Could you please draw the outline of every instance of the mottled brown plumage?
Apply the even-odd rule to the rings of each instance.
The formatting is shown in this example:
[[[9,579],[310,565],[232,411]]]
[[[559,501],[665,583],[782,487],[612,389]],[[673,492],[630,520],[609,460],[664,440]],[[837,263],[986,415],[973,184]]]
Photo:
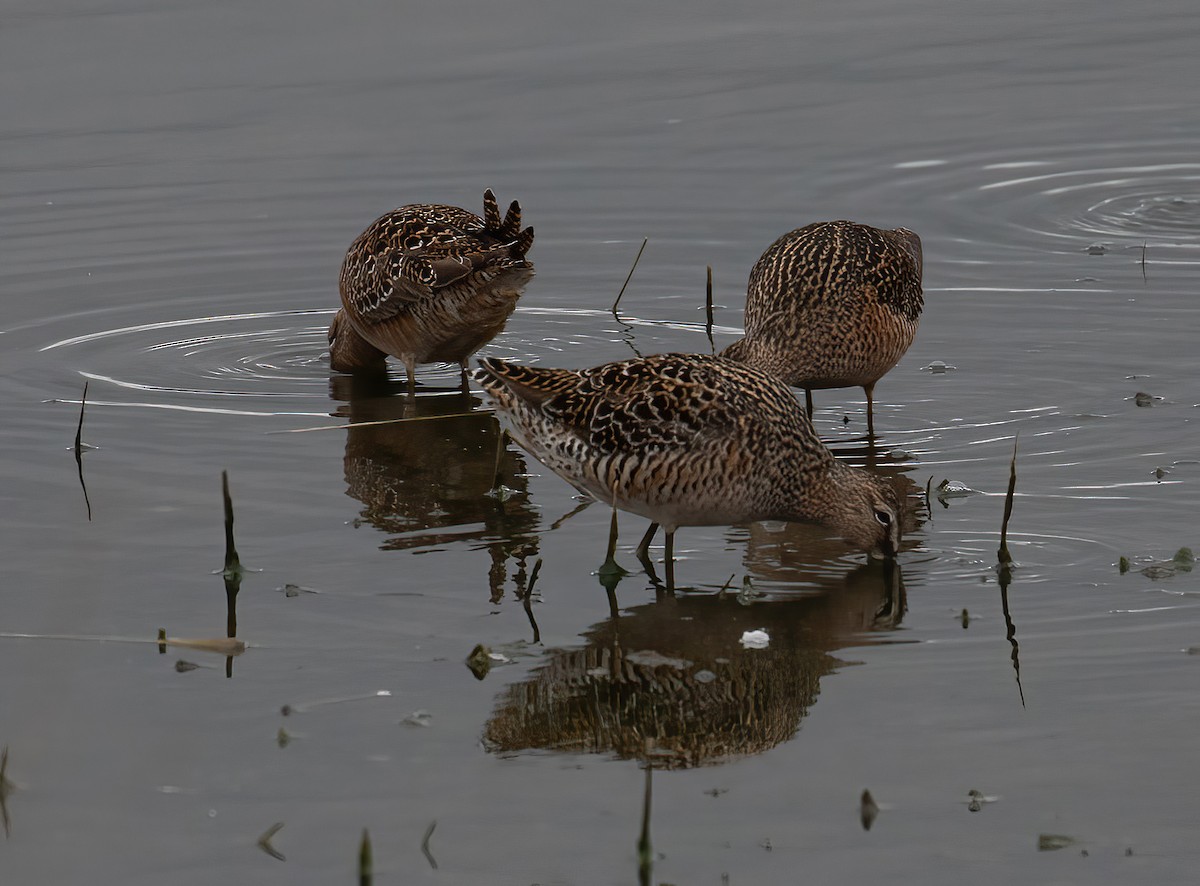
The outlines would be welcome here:
[[[404,362],[412,391],[416,364],[456,361],[465,369],[468,358],[502,330],[534,268],[525,257],[533,241],[533,228],[521,229],[521,208],[515,200],[502,220],[492,190],[485,191],[483,219],[459,207],[431,204],[409,204],[386,214],[371,224],[351,245],[342,265],[339,287],[342,305],[329,329],[331,367],[338,371],[381,369],[389,353]]]
[[[894,487],[870,473],[840,463],[819,440],[811,423],[785,384],[756,369],[709,355],[666,354],[575,370],[521,366],[494,359],[481,360],[480,382],[509,420],[516,441],[571,484],[597,498],[662,524],[667,534],[666,560],[669,585],[673,584],[672,539],[678,526],[741,523],[763,520],[805,520],[831,525],[854,547],[892,556],[899,546],[899,503]]]
[[[876,382],[897,364],[914,339],[923,304],[921,238],[907,229],[884,230],[846,221],[814,223],[783,235],[762,254],[750,273],[745,314],[745,338],[731,345],[721,355],[763,370],[793,386],[805,388],[809,415],[812,411],[811,390],[861,385],[868,399],[868,432],[873,433],[873,389]]]

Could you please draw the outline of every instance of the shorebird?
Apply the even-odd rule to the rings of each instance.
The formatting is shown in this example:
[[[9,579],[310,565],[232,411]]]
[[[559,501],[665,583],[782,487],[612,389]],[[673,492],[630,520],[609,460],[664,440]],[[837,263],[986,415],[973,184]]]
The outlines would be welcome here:
[[[483,218],[453,205],[417,204],[403,206],[378,218],[351,244],[342,265],[339,284],[342,305],[329,328],[331,368],[337,371],[382,370],[389,353],[405,364],[410,394],[415,391],[415,366],[432,362],[460,363],[465,387],[467,359],[502,330],[524,287],[535,272],[525,256],[534,239],[533,228],[521,228],[521,206],[514,200],[502,220],[493,191],[485,190]]]
[[[763,370],[794,387],[804,388],[808,415],[813,414],[812,390],[861,385],[867,397],[868,434],[873,435],[873,392],[876,382],[897,364],[914,339],[923,305],[921,238],[905,228],[885,230],[843,220],[811,224],[781,236],[760,257],[750,273],[745,310],[745,337],[723,350],[722,356]]]
[[[668,589],[674,588],[673,537],[679,526],[734,524],[764,520],[801,520],[828,524],[853,546],[889,558],[898,551],[901,502],[893,486],[875,475],[839,462],[818,438],[809,419],[785,383],[761,371],[715,355],[664,354],[576,370],[524,366],[492,358],[482,359],[478,379],[508,421],[514,440],[573,486],[609,504],[653,521],[637,550],[646,563],[646,548],[659,523],[666,532],[665,558]]]

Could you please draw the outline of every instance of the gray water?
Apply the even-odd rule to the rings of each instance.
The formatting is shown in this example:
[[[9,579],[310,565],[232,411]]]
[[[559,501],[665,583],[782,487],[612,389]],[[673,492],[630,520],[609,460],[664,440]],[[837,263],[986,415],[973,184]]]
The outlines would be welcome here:
[[[1196,282],[1200,250],[1200,12],[1193,3],[607,4],[577,10],[533,3],[420,5],[121,3],[10,4],[0,16],[0,276],[5,312],[0,325],[0,745],[8,748],[0,879],[6,883],[349,883],[363,827],[372,833],[377,883],[634,883],[646,735],[658,735],[651,827],[657,883],[1067,883],[1190,882],[1197,863],[1195,741],[1199,719],[1200,572],[1140,570],[1198,542]],[[842,218],[921,233],[927,306],[915,346],[876,390],[877,447],[867,445],[861,391],[818,392],[816,426],[840,456],[925,483],[962,482],[982,494],[933,503],[893,576],[806,526],[689,528],[679,532],[677,580],[694,590],[663,600],[631,554],[644,524],[624,515],[617,558],[632,571],[609,597],[597,580],[610,514],[581,504],[567,485],[501,439],[494,419],[445,366],[424,369],[416,407],[405,404],[399,371],[382,387],[330,376],[323,350],[344,248],[374,216],[405,202],[436,201],[479,210],[485,186],[524,205],[538,274],[491,354],[571,367],[664,350],[704,350],[704,267],[713,266],[718,349],[737,336],[748,269],[775,236],[816,219]],[[235,602],[242,657],[154,645],[154,636],[221,638],[232,625],[224,580],[220,472],[228,470],[244,577]],[[1017,564],[1002,595],[996,553],[1014,436],[1019,434],[1018,481],[1008,541]],[[469,413],[468,417],[291,433],[375,419]],[[607,311],[644,237],[650,241],[615,318]],[[463,662],[478,643],[498,656],[481,680]],[[71,453],[85,380],[83,481]],[[885,808],[869,832],[858,821],[863,788]],[[737,641],[746,629],[767,628],[771,646],[747,651]],[[278,861],[254,844],[277,821]],[[1080,841],[1039,853],[1043,833]],[[969,790],[997,799],[971,812]],[[746,577],[760,598],[737,600]]]

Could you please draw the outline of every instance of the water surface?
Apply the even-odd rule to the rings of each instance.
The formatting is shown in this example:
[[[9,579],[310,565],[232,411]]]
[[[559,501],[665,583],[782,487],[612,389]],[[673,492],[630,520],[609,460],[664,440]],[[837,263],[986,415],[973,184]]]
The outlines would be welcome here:
[[[645,735],[657,737],[652,828],[657,882],[791,883],[800,867],[820,882],[1187,882],[1195,868],[1192,748],[1196,731],[1200,572],[1139,571],[1197,542],[1196,274],[1200,253],[1200,138],[1194,5],[906,4],[607,5],[590,11],[462,4],[407,10],[391,6],[130,4],[100,1],[10,10],[0,34],[5,101],[0,216],[1,523],[0,745],[9,746],[4,882],[174,882],[334,882],[351,878],[361,828],[372,831],[379,882],[626,883],[635,879]],[[451,368],[427,367],[415,405],[403,400],[401,373],[376,386],[329,375],[324,349],[343,249],[375,215],[406,201],[480,206],[484,187],[524,204],[538,275],[491,354],[572,367],[662,350],[704,350],[704,266],[714,267],[718,348],[737,337],[747,272],[779,233],[825,217],[912,228],[924,239],[926,310],[914,348],[877,389],[878,446],[867,445],[861,391],[817,392],[817,429],[842,457],[925,484],[951,478],[983,493],[933,504],[892,576],[811,526],[682,529],[677,577],[694,591],[663,600],[631,554],[644,525],[623,515],[618,559],[633,571],[609,596],[596,579],[610,518],[512,446]],[[234,603],[245,656],[158,649],[153,636],[220,637],[227,631],[220,476],[228,470],[245,575]],[[1014,436],[1019,435],[1018,488],[1009,540],[1016,564],[1003,608],[995,555]],[[83,465],[90,519],[71,448],[84,382],[89,386]],[[644,237],[650,241],[615,318],[607,311]],[[857,820],[863,787],[886,808],[868,833]],[[463,663],[477,643],[498,656],[480,680]],[[1082,841],[1058,852],[1037,852],[1043,832]],[[254,844],[277,821],[280,863]],[[739,645],[752,627],[772,634],[766,651]],[[435,874],[419,845],[431,821]],[[969,812],[970,789],[1000,799]],[[337,426],[396,418],[422,419],[401,425]],[[179,674],[177,658],[209,666]]]

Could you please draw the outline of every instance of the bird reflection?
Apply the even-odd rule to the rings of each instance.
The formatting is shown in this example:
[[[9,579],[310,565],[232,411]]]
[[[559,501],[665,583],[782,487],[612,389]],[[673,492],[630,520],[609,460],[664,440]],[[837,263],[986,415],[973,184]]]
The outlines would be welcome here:
[[[730,544],[744,544],[745,552],[743,562],[746,571],[755,581],[791,591],[800,590],[820,590],[845,565],[847,550],[845,543],[826,527],[802,523],[755,523],[730,531]],[[895,469],[877,469],[875,473],[890,477],[904,506],[899,513],[901,524],[901,551],[911,550],[921,542],[916,532],[924,522],[921,491],[907,475]]]
[[[488,576],[491,600],[496,603],[503,595],[510,559],[516,562],[513,578],[518,598],[526,587],[526,563],[538,550],[538,513],[529,500],[523,456],[508,447],[496,417],[480,408],[482,401],[465,390],[408,398],[403,384],[381,377],[335,376],[331,381],[331,396],[343,402],[334,414],[362,427],[348,428],[343,462],[348,494],[362,503],[361,519],[390,535],[380,547],[386,550],[428,548],[463,541],[482,543],[492,557]],[[366,424],[397,419],[413,419],[389,424]]]
[[[899,566],[871,560],[836,580],[826,579],[823,592],[787,601],[745,605],[730,594],[687,595],[638,606],[587,631],[585,647],[553,652],[529,680],[507,687],[484,731],[485,744],[494,754],[536,749],[613,754],[621,758],[646,758],[649,738],[656,767],[689,768],[765,751],[793,737],[818,695],[820,678],[846,664],[831,654],[840,649],[881,642],[884,633],[897,627],[905,612],[905,593]],[[770,638],[764,649],[742,648],[743,632],[762,629]]]

